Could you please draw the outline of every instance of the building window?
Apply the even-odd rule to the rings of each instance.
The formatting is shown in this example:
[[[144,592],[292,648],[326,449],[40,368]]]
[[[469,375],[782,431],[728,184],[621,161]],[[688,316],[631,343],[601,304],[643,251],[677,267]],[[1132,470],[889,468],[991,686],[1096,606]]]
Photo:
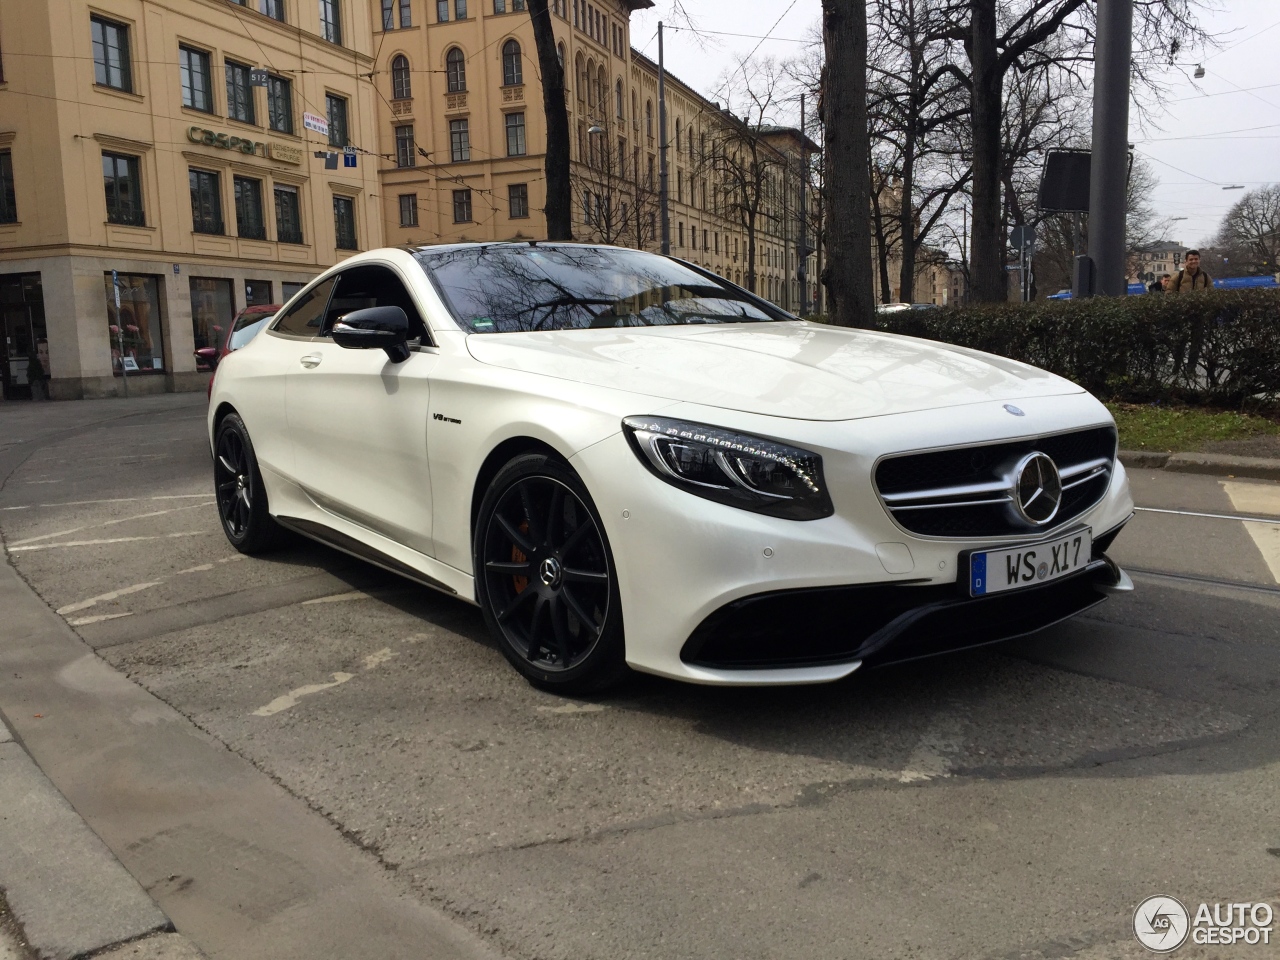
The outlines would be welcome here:
[[[617,79],[615,86],[616,116],[620,120],[625,120],[625,103],[624,88],[622,80]]]
[[[506,0],[493,0],[494,14],[503,14],[507,12]]]
[[[417,194],[400,194],[399,200],[400,226],[418,226],[418,219],[417,198]]]
[[[330,145],[342,147],[348,145],[347,100],[337,95],[327,94],[326,98],[329,132],[329,137],[328,141]]]
[[[284,0],[260,0],[260,11],[265,15],[281,22],[285,22]]]
[[[226,332],[233,326],[235,314],[232,280],[201,277],[192,277],[189,284],[191,305],[194,347],[198,349],[206,347],[221,347],[226,340]]]
[[[210,59],[208,53],[180,45],[179,63],[183,105],[187,107],[205,112],[213,112],[213,107],[210,74]]]
[[[321,28],[321,36],[329,42],[340,45],[342,41],[340,0],[319,0],[319,4]]]
[[[512,0],[512,9],[516,12],[523,12],[527,9],[526,4],[526,0]]]
[[[566,0],[553,0],[553,12],[562,18],[566,18]]]
[[[447,52],[446,59],[447,89],[449,93],[466,92],[466,75],[465,56],[459,47],[453,47]]]
[[[513,219],[525,218],[529,216],[528,196],[527,183],[510,184],[508,188],[509,217]]]
[[[503,45],[502,52],[503,74],[503,82],[505,86],[519,85],[523,83],[522,70],[522,58],[520,45],[515,39],[510,39]]]
[[[119,375],[126,366],[129,376],[145,373],[161,373],[164,369],[163,338],[159,292],[159,277],[119,273],[113,280],[112,272],[104,272],[104,280],[108,333],[114,374]],[[119,289],[120,307],[116,306],[116,290]]]
[[[653,109],[651,100],[646,100],[645,109],[645,114],[646,136],[652,139],[653,135]]]
[[[409,60],[401,53],[393,58],[391,67],[393,90],[393,99],[408,99],[412,98],[411,83],[411,74]]]
[[[228,61],[225,66],[227,95],[227,112],[228,118],[251,124],[256,122],[255,115],[253,89],[250,85],[250,66]]]
[[[415,153],[414,130],[413,125],[403,125],[395,127],[396,160],[397,166],[402,168],[415,166]]]
[[[16,195],[12,164],[11,151],[0,151],[0,223],[17,223]]]
[[[507,152],[507,156],[521,156],[526,155],[525,116],[523,112],[506,114],[505,121]]]
[[[266,240],[266,233],[262,202],[262,186],[259,180],[236,176],[233,180],[238,236],[242,238]]]
[[[459,20],[463,20],[467,18],[467,0],[455,0],[455,18]]]
[[[437,16],[438,22],[447,22],[449,19],[449,7],[448,0],[437,0]]]
[[[222,217],[219,173],[190,169],[189,178],[194,232],[210,234],[223,234],[225,231]]]
[[[683,247],[685,245],[684,232],[684,222],[678,222],[678,245]]]
[[[464,119],[450,121],[450,134],[451,156],[452,162],[460,162],[469,161],[470,157],[469,136],[469,121]]]
[[[273,303],[272,296],[272,281],[266,280],[245,279],[244,283],[246,306],[269,305]]]
[[[411,0],[399,0],[399,10],[400,24],[401,28],[408,28],[412,26]]]
[[[350,250],[358,249],[355,224],[354,202],[352,198],[336,196],[333,199],[333,205],[335,225],[335,241],[337,249]]]
[[[298,244],[303,243],[301,224],[299,193],[297,187],[276,185],[274,189],[276,220],[276,237],[279,242]]]
[[[394,29],[394,11],[396,0],[382,0],[382,30],[387,31]]]
[[[472,198],[470,189],[452,190],[453,202],[454,223],[460,223],[472,222]]]
[[[138,158],[103,152],[102,159],[108,223],[140,226],[145,225]]]
[[[95,72],[95,80],[97,84],[131,92],[132,86],[128,26],[111,21],[93,15],[91,22]]]
[[[292,135],[294,129],[293,124],[291,93],[291,80],[274,76],[268,76],[267,88],[267,95],[269,119],[269,125],[272,130]]]

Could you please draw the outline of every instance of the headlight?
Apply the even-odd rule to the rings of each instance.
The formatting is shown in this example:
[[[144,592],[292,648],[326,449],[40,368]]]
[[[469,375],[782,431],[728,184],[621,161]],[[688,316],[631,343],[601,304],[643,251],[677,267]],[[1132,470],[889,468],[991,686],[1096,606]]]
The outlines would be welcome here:
[[[820,455],[771,440],[696,423],[657,417],[628,417],[623,420],[624,433],[643,464],[662,480],[698,496],[752,511],[794,520],[810,520],[830,516],[834,511],[823,477]]]

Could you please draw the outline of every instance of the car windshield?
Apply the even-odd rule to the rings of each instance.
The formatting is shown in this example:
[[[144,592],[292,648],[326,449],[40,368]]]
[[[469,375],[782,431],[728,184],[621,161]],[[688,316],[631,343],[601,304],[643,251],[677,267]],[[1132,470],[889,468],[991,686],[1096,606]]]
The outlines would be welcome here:
[[[425,271],[434,279],[458,322],[472,333],[497,333],[596,328],[732,323],[792,320],[792,316],[738,289],[666,257],[626,249],[567,246],[535,246],[523,244],[494,244],[420,251],[414,255]]]
[[[228,347],[229,351],[234,351],[243,347],[251,341],[265,326],[272,318],[273,314],[259,314],[240,318],[236,323],[233,331],[230,337]]]

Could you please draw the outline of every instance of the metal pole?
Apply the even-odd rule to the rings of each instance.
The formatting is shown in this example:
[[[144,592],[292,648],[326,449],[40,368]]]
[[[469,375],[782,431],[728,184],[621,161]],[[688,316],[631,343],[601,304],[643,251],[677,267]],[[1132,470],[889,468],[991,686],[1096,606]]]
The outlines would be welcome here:
[[[1099,0],[1097,15],[1097,38],[1095,48],[1095,73],[1088,251],[1095,273],[1094,293],[1109,296],[1124,296],[1127,292],[1125,253],[1125,232],[1128,156],[1128,111],[1129,107],[1133,0]]]
[[[807,284],[807,224],[806,186],[809,170],[807,155],[807,138],[805,120],[805,97],[801,93],[800,102],[801,166],[799,188],[799,233],[797,246],[798,266],[797,277],[800,289],[799,313],[803,316],[809,312]]]
[[[659,194],[661,229],[661,252],[665,255],[670,255],[670,226],[668,184],[667,143],[667,116],[665,96],[665,77],[663,35],[663,23],[658,23],[658,89],[659,111]]]

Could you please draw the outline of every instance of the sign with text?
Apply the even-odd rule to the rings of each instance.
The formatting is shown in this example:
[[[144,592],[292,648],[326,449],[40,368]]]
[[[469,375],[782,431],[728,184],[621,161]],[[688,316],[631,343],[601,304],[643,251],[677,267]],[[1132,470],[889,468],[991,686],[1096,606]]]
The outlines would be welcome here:
[[[329,132],[329,126],[327,118],[307,112],[303,112],[303,122],[304,128],[321,134],[327,136]]]
[[[272,141],[268,145],[268,156],[272,159],[293,164],[301,164],[304,159],[303,149],[293,146]]]

